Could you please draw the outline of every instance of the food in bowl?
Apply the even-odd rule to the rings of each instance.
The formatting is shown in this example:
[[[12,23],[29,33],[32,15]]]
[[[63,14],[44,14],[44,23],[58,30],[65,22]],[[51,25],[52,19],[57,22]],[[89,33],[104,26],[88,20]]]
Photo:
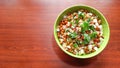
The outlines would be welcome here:
[[[101,19],[95,14],[91,12],[84,9],[78,9],[80,10],[70,13],[66,13],[68,14],[64,15],[62,19],[59,23],[56,30],[57,32],[57,36],[60,43],[64,50],[65,50],[75,55],[79,55],[77,56],[81,55],[80,56],[92,53],[98,50],[101,46],[100,44],[101,44],[104,39],[102,25]]]

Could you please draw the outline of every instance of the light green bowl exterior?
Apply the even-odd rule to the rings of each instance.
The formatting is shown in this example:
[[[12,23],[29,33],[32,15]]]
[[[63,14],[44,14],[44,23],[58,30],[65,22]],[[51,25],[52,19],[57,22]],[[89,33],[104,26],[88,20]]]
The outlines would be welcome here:
[[[90,6],[84,5],[75,5],[73,6],[72,6],[62,11],[58,16],[54,24],[54,36],[57,43],[62,50],[67,54],[73,57],[78,58],[84,59],[85,58],[89,58],[93,57],[97,55],[101,52],[103,51],[103,50],[106,46],[109,40],[110,35],[110,31],[109,26],[107,21],[101,12],[94,8]],[[101,19],[103,31],[104,40],[101,44],[99,49],[97,49],[99,50],[92,53],[80,56],[76,55],[73,54],[63,49],[63,48],[60,44],[57,36],[57,32],[56,29],[59,23],[63,18],[63,16],[67,13],[71,12],[75,12],[76,11],[80,9],[85,9],[95,14]]]

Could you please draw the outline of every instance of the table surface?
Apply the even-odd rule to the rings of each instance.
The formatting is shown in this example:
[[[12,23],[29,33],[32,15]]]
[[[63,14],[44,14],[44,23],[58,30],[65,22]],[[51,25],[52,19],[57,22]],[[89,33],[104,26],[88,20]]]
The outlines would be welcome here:
[[[120,0],[0,0],[0,68],[116,68],[120,67],[120,33]],[[97,56],[89,59],[79,59],[73,58],[65,54],[57,45],[54,38],[53,31],[53,26],[56,18],[61,11],[66,8],[70,6],[76,4],[85,4],[94,7],[102,12],[108,21],[110,28],[110,39],[108,44],[104,51]]]

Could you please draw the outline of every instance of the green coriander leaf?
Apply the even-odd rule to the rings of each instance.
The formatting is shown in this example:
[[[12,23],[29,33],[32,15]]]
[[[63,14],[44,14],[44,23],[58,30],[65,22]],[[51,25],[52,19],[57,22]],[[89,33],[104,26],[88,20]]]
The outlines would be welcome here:
[[[86,44],[88,44],[90,41],[90,36],[88,34],[84,34],[84,39],[83,43]]]
[[[76,24],[80,23],[79,22],[78,18],[76,21]]]
[[[78,44],[76,43],[72,45],[76,48],[78,47]]]
[[[70,31],[66,29],[65,32],[69,32]]]
[[[85,21],[84,24],[84,29],[87,30],[89,29],[89,23]]]
[[[89,18],[88,17],[87,22],[90,22],[92,20]]]
[[[97,37],[97,32],[92,32],[94,33],[90,34],[91,39],[93,39]]]
[[[95,30],[94,26],[89,26],[90,30],[95,31]]]
[[[81,23],[81,29],[82,27],[81,32],[83,33],[87,30],[89,30],[89,23],[85,21],[84,21],[82,25]]]
[[[82,44],[82,41],[78,40],[76,40],[76,42],[78,45]]]
[[[74,32],[70,34],[69,33],[69,37],[73,39],[77,37],[77,33]]]
[[[78,17],[80,18],[84,18],[85,16],[85,15],[82,11],[79,15],[78,13]]]
[[[85,40],[87,39],[85,39],[82,44],[87,44],[90,43]]]

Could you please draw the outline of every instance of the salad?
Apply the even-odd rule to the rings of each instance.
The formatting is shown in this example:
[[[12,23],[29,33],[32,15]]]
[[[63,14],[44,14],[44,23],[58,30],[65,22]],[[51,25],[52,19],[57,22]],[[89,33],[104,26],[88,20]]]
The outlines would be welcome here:
[[[60,43],[64,50],[65,50],[75,55],[83,55],[91,53],[96,51],[100,48],[100,44],[101,44],[104,38],[103,35],[102,27],[102,23],[98,16],[96,15],[95,14],[83,9],[81,9],[77,11],[72,13],[69,13],[63,16],[63,19],[62,19],[57,27],[56,32],[57,30],[57,35]]]

